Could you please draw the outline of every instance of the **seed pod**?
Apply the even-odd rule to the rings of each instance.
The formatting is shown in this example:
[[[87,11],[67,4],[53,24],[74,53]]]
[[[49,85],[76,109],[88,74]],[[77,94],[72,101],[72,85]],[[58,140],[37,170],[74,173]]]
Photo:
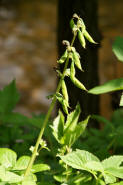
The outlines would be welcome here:
[[[75,64],[79,70],[80,69],[82,71],[81,63],[79,57],[78,53],[75,51],[73,53],[73,57]]]
[[[70,21],[70,26],[72,30],[73,30],[73,29],[75,25],[74,20],[72,18]]]
[[[68,108],[65,98],[62,102],[62,107],[65,113],[68,114],[68,110],[67,106]]]
[[[75,74],[75,72],[74,61],[71,62],[70,73],[70,78],[74,78]]]
[[[60,60],[56,61],[61,64],[64,63],[68,55],[68,53],[66,49],[64,53],[61,57]]]
[[[63,93],[64,98],[66,101],[67,105],[69,105],[68,100],[69,102],[69,99],[66,85],[64,80],[63,79],[61,85],[62,91],[62,95]]]
[[[97,44],[90,35],[85,29],[84,33],[83,33],[87,40],[92,43]]]
[[[66,69],[65,74],[65,76],[68,76],[69,78],[70,74],[70,69],[68,69],[70,68]]]
[[[80,42],[80,43],[84,49],[86,46],[86,44],[85,39],[81,31],[79,29],[78,32],[78,38]]]
[[[87,90],[83,84],[75,77],[73,78],[71,78],[71,80],[74,84],[75,86],[83,90],[87,91]]]

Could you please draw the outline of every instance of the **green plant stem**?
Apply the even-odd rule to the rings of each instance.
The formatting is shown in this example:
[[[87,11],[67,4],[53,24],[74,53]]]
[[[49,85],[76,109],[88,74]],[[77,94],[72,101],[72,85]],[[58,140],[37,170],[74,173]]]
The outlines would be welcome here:
[[[41,129],[37,140],[36,144],[34,148],[34,151],[33,152],[27,168],[24,175],[25,177],[29,175],[31,169],[34,162],[36,158],[38,149],[40,144],[41,139],[47,124],[53,109],[56,102],[56,97],[54,96],[48,111],[47,113]],[[69,62],[69,56],[68,56],[66,61],[65,64],[62,76],[59,82],[57,87],[56,92],[57,93],[60,91],[61,85],[62,80],[64,79],[65,73],[66,70]],[[76,36],[76,34],[74,34],[71,44],[71,48],[73,46]]]

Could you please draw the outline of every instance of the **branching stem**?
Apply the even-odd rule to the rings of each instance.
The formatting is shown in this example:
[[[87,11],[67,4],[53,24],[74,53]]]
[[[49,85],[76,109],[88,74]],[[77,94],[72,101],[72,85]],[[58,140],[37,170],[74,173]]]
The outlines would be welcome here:
[[[54,96],[49,108],[48,112],[47,113],[44,121],[39,134],[36,144],[34,148],[34,151],[33,152],[27,168],[24,175],[25,177],[29,175],[30,172],[36,158],[36,154],[37,154],[40,143],[41,140],[45,129],[47,125],[49,119],[51,115],[53,109],[56,102],[56,97]],[[59,92],[61,87],[61,83],[65,76],[65,72],[68,66],[69,60],[69,56],[68,56],[66,61],[65,64],[63,71],[63,73],[61,77],[57,87],[56,92],[57,93]],[[76,36],[76,34],[74,34],[71,44],[71,48],[73,46]]]

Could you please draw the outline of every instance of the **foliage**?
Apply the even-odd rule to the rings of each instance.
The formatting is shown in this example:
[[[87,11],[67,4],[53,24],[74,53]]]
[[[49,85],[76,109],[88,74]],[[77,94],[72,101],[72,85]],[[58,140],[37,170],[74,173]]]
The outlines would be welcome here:
[[[116,90],[123,89],[123,79],[118,79],[108,82],[102,86],[96,87],[88,91],[83,83],[76,78],[76,68],[83,71],[80,60],[80,56],[73,45],[77,36],[82,47],[86,49],[86,39],[95,45],[96,43],[87,31],[83,20],[75,14],[74,15],[70,22],[70,24],[73,34],[73,38],[71,43],[68,41],[63,41],[63,43],[66,47],[65,52],[57,62],[60,64],[64,62],[64,68],[62,74],[58,69],[57,71],[59,78],[59,82],[55,93],[47,98],[52,98],[52,101],[46,116],[33,116],[29,118],[14,111],[15,106],[19,99],[19,94],[16,88],[15,81],[13,81],[2,90],[0,92],[0,117],[1,129],[0,133],[3,138],[2,139],[0,151],[0,185],[7,185],[11,184],[16,185],[54,185],[58,184],[65,185],[101,185],[110,184],[123,185],[123,155],[106,156],[106,159],[102,159],[102,151],[99,150],[99,145],[102,150],[106,150],[109,155],[111,150],[114,154],[119,147],[123,147],[122,142],[123,132],[122,134],[123,126],[121,125],[122,117],[118,116],[122,113],[122,109],[115,112],[110,121],[98,115],[92,115],[91,118],[105,123],[104,129],[101,132],[95,129],[90,129],[86,132],[84,132],[87,126],[90,115],[84,120],[80,121],[79,116],[80,118],[81,109],[78,103],[74,111],[70,112],[69,97],[65,80],[68,77],[75,86],[89,93],[96,94],[104,93]],[[31,145],[30,150],[32,153],[31,157],[24,154],[17,157],[17,154],[13,150],[5,148],[7,142],[10,148],[17,149],[22,148],[27,147],[26,150]],[[61,103],[62,107],[54,121],[49,121],[51,113],[57,100]],[[83,147],[88,147],[88,151],[85,149],[78,149],[74,150],[74,147],[79,145],[80,136],[83,136]],[[97,152],[97,156],[89,152],[89,148],[100,151],[101,155]],[[35,145],[35,138],[37,135],[37,131],[41,126],[41,129]],[[114,45],[115,54],[118,50],[118,56],[121,51]],[[21,138],[24,147],[18,142]],[[46,141],[42,139],[43,133]],[[120,103],[122,106],[122,97]],[[100,159],[96,157],[100,155]],[[89,146],[89,141],[92,144]],[[44,163],[41,161],[48,161]],[[41,155],[39,156],[40,151]]]

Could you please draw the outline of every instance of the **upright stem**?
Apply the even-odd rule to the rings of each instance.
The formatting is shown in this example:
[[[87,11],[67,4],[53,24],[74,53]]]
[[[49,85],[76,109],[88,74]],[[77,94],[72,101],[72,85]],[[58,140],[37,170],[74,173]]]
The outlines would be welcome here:
[[[31,169],[34,162],[36,158],[36,156],[40,143],[43,134],[49,119],[53,109],[56,102],[56,97],[54,96],[48,111],[47,113],[41,129],[37,140],[36,144],[34,148],[34,151],[33,152],[27,168],[24,175],[25,177],[29,175]],[[69,56],[68,56],[66,61],[65,64],[62,76],[59,82],[57,87],[56,92],[57,93],[60,91],[61,85],[62,80],[64,79],[65,73],[66,70],[69,62]],[[74,34],[71,44],[71,48],[72,47],[76,37],[76,34]]]

